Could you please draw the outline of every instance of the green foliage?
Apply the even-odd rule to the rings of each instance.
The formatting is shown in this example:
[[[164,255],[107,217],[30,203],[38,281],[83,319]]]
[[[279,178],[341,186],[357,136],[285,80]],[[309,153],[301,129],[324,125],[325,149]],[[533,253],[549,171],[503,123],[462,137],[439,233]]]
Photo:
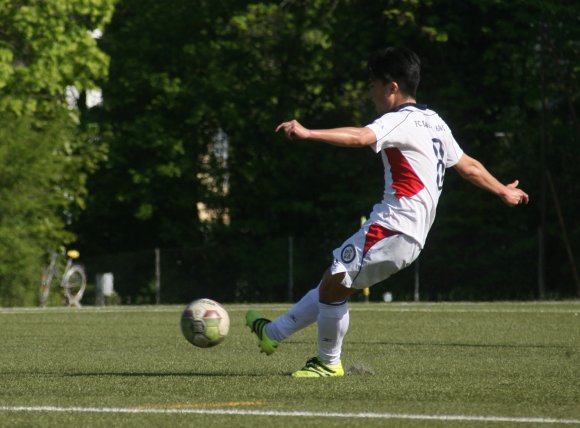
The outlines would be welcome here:
[[[0,165],[0,183],[0,305],[34,304],[47,249],[59,249],[75,239],[70,226],[77,214],[85,205],[87,177],[106,155],[95,125],[80,128],[78,110],[66,102],[65,89],[74,86],[80,93],[96,86],[96,80],[107,75],[108,57],[98,49],[96,41],[89,32],[104,27],[113,12],[113,0],[79,0],[31,1],[23,2],[8,0],[0,8]]]
[[[103,28],[112,15],[114,0],[56,0],[48,2],[41,0],[34,0],[23,3],[19,1],[7,0],[0,10],[0,85],[4,92],[0,98],[0,111],[11,111],[17,114],[33,113],[39,109],[48,108],[56,101],[64,102],[64,88],[68,85],[74,86],[79,90],[95,87],[95,79],[106,76],[108,65],[108,58],[97,46],[96,40],[91,36],[90,31]]]
[[[0,181],[3,185],[0,189],[0,252],[3,256],[0,265],[0,301],[6,305],[33,303],[39,285],[42,263],[45,250],[73,240],[71,234],[65,230],[65,216],[63,211],[70,207],[72,194],[62,181],[62,177],[70,167],[64,145],[56,146],[55,141],[70,143],[74,135],[74,131],[66,121],[54,121],[42,126],[36,125],[34,121],[26,117],[20,117],[0,121],[0,162],[3,166],[0,170]]]
[[[170,7],[155,1],[122,0],[101,42],[110,59],[110,77],[100,83],[105,93],[105,105],[83,117],[83,123],[96,124],[110,151],[106,164],[88,182],[88,208],[75,227],[84,248],[92,254],[162,247],[197,247],[203,242],[232,247],[234,241],[248,246],[239,250],[248,260],[233,268],[238,281],[266,297],[269,284],[255,273],[275,271],[259,252],[272,237],[316,238],[319,242],[302,271],[312,280],[299,285],[307,290],[327,264],[330,251],[358,227],[360,215],[367,215],[383,189],[381,164],[370,151],[338,149],[311,142],[290,142],[272,132],[282,120],[297,118],[310,127],[364,125],[375,118],[366,100],[366,58],[371,50],[389,45],[409,45],[421,55],[424,70],[418,97],[444,116],[464,150],[480,160],[504,183],[517,178],[533,200],[530,206],[509,211],[497,199],[467,185],[449,170],[437,220],[422,257],[421,272],[428,298],[481,299],[536,296],[537,233],[543,173],[539,164],[542,141],[547,145],[546,167],[557,172],[557,186],[573,243],[580,237],[580,227],[570,220],[579,203],[574,163],[578,157],[579,6],[555,1],[393,0],[382,2],[328,1],[174,1]],[[554,210],[548,205],[548,287],[564,296],[574,294]],[[209,225],[198,219],[198,202],[213,210],[220,221]],[[408,272],[389,280],[389,286],[410,292]]]
[[[153,247],[157,245],[180,245],[200,239],[202,227],[197,217],[197,202],[206,200],[203,194],[210,191],[200,183],[212,167],[218,166],[212,148],[219,131],[214,102],[216,85],[212,80],[211,85],[204,81],[214,77],[207,74],[218,65],[212,60],[214,28],[226,11],[212,2],[175,1],[171,7],[155,1],[123,1],[117,7],[116,14],[103,39],[103,48],[111,56],[110,79],[101,83],[108,102],[92,117],[85,118],[88,123],[99,123],[106,134],[102,135],[109,148],[109,159],[89,184],[90,191],[89,208],[77,227],[81,232],[81,244],[93,252]]]

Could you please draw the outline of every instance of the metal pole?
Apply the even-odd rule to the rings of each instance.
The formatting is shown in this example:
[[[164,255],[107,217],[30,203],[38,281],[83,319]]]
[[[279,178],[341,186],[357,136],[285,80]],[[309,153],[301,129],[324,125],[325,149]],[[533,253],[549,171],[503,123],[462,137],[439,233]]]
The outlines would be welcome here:
[[[576,287],[577,296],[580,297],[580,277],[577,270],[575,262],[575,258],[573,254],[572,249],[570,242],[568,238],[568,234],[565,226],[564,219],[561,208],[558,196],[556,192],[556,188],[549,170],[546,170],[548,184],[553,197],[553,200],[561,230],[562,237],[566,251],[568,256],[573,277]]]
[[[160,255],[160,249],[156,247],[155,252],[155,289],[156,293],[155,300],[156,304],[159,305],[161,301],[161,278]]]
[[[539,299],[544,299],[546,290],[545,277],[545,243],[546,221],[546,195],[547,191],[546,187],[546,132],[545,128],[546,110],[546,104],[544,64],[544,48],[543,44],[545,36],[545,24],[541,25],[542,32],[540,35],[540,88],[541,106],[540,129],[540,223],[539,227],[538,276],[538,295]]]
[[[420,283],[419,272],[419,258],[417,258],[415,262],[414,283],[414,301],[419,303],[420,299],[419,288]]]
[[[290,235],[288,238],[288,292],[287,297],[289,302],[293,302],[293,289],[294,285],[293,274],[294,269],[293,250],[293,237]]]

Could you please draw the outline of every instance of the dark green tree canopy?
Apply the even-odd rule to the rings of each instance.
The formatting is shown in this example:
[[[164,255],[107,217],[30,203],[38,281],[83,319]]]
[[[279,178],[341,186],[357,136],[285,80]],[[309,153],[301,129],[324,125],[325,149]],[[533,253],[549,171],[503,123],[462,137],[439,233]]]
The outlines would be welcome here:
[[[518,177],[533,199],[528,209],[511,211],[449,173],[439,215],[425,251],[426,281],[436,299],[440,295],[451,296],[534,295],[540,184],[541,180],[539,124],[542,119],[549,149],[548,166],[564,172],[569,152],[577,153],[578,55],[578,7],[555,2],[401,1],[363,3],[352,1],[231,2],[177,1],[169,8],[152,1],[144,2],[121,1],[102,42],[111,59],[111,77],[103,83],[106,100],[98,123],[107,126],[111,160],[91,181],[91,205],[78,229],[85,245],[94,252],[125,250],[157,246],[191,247],[220,236],[230,242],[267,242],[273,237],[297,236],[317,243],[316,264],[325,266],[330,250],[357,228],[360,217],[367,214],[382,192],[382,166],[370,151],[343,150],[306,142],[289,142],[272,132],[280,121],[297,118],[309,127],[361,126],[375,119],[366,98],[366,60],[372,50],[390,45],[407,45],[421,55],[423,66],[419,97],[446,118],[465,151],[483,161],[505,183]],[[198,219],[199,203],[223,215],[227,213],[228,225],[219,221],[210,227]],[[566,193],[577,185],[572,174],[562,173],[560,191]],[[554,212],[548,210],[550,233],[557,242],[559,234]],[[575,198],[561,196],[566,213],[573,212]],[[216,156],[216,141],[227,149],[227,158]],[[510,283],[504,291],[490,287],[489,283]],[[541,119],[542,99],[548,107]]]

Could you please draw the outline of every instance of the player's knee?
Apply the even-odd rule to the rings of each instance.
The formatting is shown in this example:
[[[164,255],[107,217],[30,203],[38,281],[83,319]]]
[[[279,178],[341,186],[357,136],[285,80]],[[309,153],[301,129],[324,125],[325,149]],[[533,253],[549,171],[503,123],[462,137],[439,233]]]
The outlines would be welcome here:
[[[341,285],[345,275],[344,273],[334,274],[327,273],[322,280],[319,291],[319,298],[320,302],[329,304],[343,301],[345,300],[356,291]]]

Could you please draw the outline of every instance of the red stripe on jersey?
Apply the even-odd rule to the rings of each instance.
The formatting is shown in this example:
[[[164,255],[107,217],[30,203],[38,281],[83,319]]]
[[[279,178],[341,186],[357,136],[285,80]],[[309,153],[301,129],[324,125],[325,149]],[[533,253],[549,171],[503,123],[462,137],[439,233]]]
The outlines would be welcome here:
[[[399,199],[403,197],[410,197],[420,192],[425,186],[415,172],[407,159],[403,155],[399,149],[395,148],[387,148],[385,151],[387,157],[391,168],[392,182],[392,187],[395,191],[395,196]]]
[[[399,234],[399,232],[388,229],[380,225],[381,224],[374,223],[370,227],[366,235],[364,248],[363,255],[366,254],[371,247],[378,242],[383,239],[394,235]]]

